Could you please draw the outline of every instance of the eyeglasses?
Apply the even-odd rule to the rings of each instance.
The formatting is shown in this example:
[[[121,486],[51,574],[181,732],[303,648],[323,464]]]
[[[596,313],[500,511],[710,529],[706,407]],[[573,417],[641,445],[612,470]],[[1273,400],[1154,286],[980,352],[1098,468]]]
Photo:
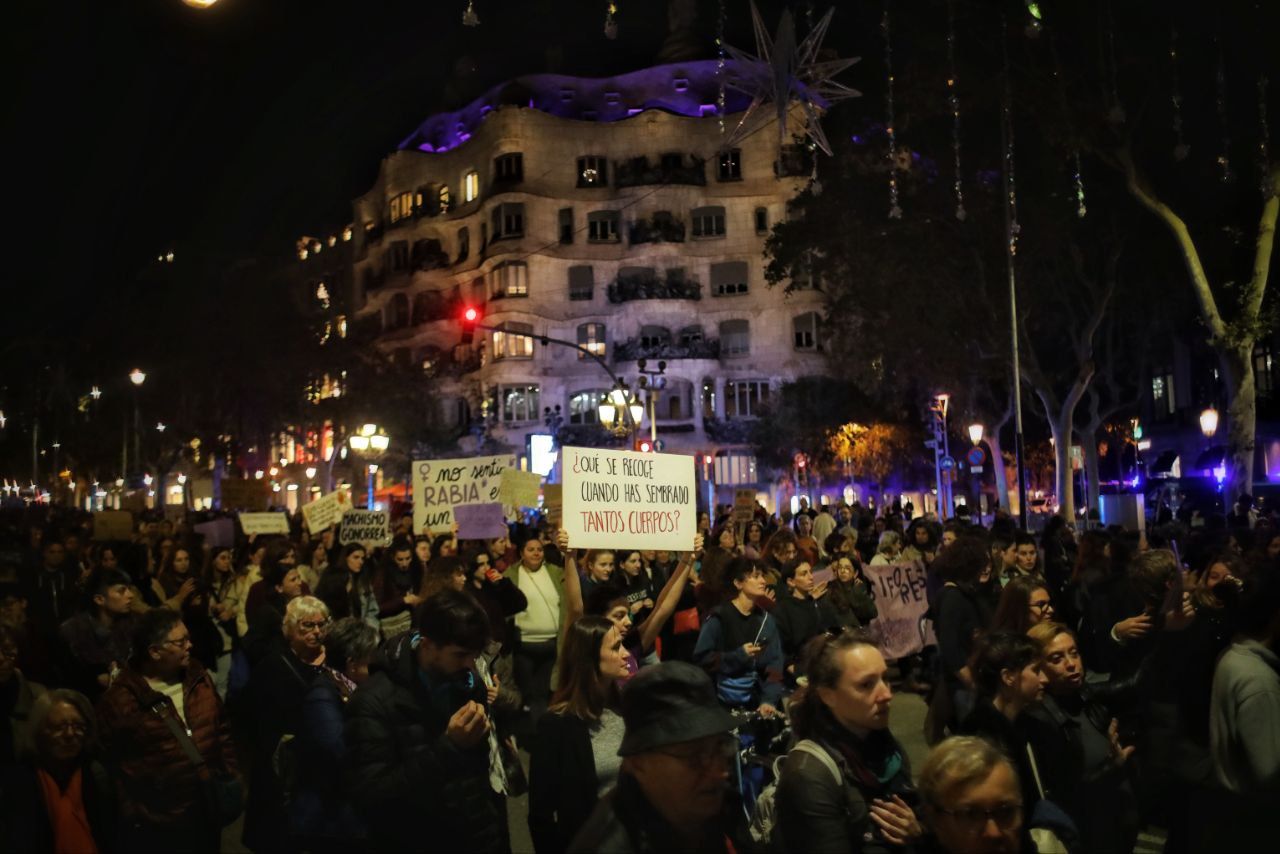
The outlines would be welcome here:
[[[1020,818],[1022,811],[1021,804],[1012,803],[999,805],[990,809],[967,807],[955,810],[950,810],[935,806],[936,811],[949,817],[961,828],[970,832],[976,832],[982,829],[988,821],[994,821],[997,827],[1006,829],[1014,825]]]
[[[678,760],[690,766],[704,770],[714,767],[728,766],[736,758],[738,745],[737,738],[732,735],[725,735],[696,749],[668,750],[658,750],[652,751]]]
[[[51,734],[65,734],[82,736],[86,734],[88,730],[87,725],[82,722],[74,722],[70,721],[59,724],[46,724],[47,731]]]
[[[181,649],[190,646],[192,642],[189,634],[179,638],[175,638],[167,639],[159,644],[160,646],[173,645]]]
[[[1043,612],[1051,608],[1051,601],[1046,600],[1041,602],[1030,602],[1028,607]]]
[[[307,633],[319,631],[324,631],[330,624],[332,620],[327,619],[319,621],[303,621],[298,624],[300,629],[303,633]]]

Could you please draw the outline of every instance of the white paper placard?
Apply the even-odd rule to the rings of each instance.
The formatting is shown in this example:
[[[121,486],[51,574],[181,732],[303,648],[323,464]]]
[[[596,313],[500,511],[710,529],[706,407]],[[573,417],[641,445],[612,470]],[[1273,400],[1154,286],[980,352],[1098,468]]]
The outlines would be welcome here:
[[[569,534],[570,545],[575,548],[637,548],[676,551],[692,550],[697,523],[694,457],[690,456],[566,447],[562,449],[563,527]]]
[[[502,473],[515,467],[515,457],[511,455],[492,456],[456,459],[415,461],[412,465],[413,477],[414,533],[448,532],[454,520],[452,508],[458,505],[495,503],[500,501]]]

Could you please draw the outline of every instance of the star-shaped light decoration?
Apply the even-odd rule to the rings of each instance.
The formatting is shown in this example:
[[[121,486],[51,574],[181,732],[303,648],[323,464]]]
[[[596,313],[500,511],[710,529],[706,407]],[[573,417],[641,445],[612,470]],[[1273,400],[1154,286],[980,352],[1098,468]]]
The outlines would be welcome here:
[[[788,113],[792,102],[798,101],[805,115],[804,131],[813,144],[830,156],[831,149],[820,123],[820,113],[836,102],[860,96],[861,92],[832,79],[837,75],[859,61],[860,57],[819,61],[818,56],[834,11],[830,9],[797,46],[794,19],[789,11],[784,11],[775,34],[771,41],[754,1],[751,6],[756,43],[755,55],[726,44],[726,51],[733,60],[727,85],[753,98],[723,147],[729,148],[759,128],[762,123],[759,107],[771,102],[775,105],[780,147],[787,142]]]

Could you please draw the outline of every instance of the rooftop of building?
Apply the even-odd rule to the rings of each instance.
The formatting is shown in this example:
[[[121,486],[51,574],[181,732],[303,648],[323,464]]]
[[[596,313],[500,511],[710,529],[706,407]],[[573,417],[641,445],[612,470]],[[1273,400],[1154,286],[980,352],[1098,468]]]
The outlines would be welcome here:
[[[588,78],[554,74],[525,75],[497,85],[458,111],[432,115],[397,146],[401,151],[446,152],[466,142],[490,113],[502,106],[525,107],[563,118],[599,122],[616,122],[652,109],[690,118],[718,115],[722,75],[724,84],[724,114],[731,115],[747,109],[752,97],[732,87],[738,76],[735,62],[727,59],[722,73],[718,59],[669,63],[605,78]]]

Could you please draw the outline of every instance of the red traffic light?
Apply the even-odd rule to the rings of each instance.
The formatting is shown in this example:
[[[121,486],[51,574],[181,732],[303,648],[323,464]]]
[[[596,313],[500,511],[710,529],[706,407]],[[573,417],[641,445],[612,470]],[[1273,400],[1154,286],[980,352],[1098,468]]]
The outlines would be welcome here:
[[[653,452],[653,443],[648,439],[636,439],[634,443],[634,450],[640,452],[646,453]]]
[[[475,328],[482,315],[481,310],[474,306],[465,306],[461,314],[462,326],[461,344],[471,344],[473,340]]]
[[[480,313],[478,309],[474,307],[467,307],[463,313],[463,318],[466,322],[474,323],[480,318]]]

